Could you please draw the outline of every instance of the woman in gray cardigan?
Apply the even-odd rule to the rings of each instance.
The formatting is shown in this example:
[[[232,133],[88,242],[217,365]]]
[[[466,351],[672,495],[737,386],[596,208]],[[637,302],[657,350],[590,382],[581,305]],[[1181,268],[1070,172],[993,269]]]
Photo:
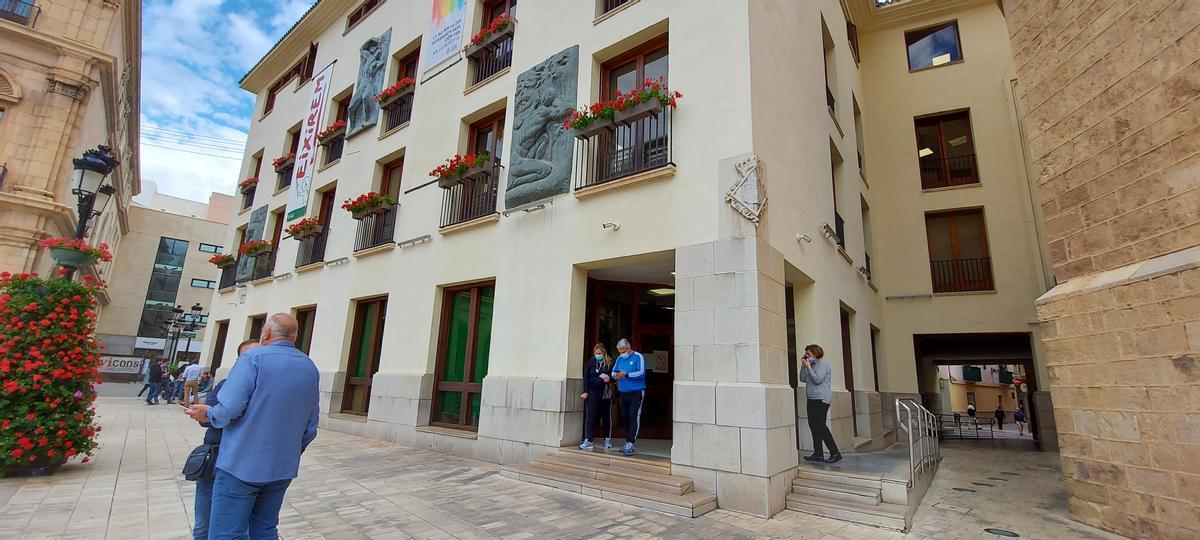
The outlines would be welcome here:
[[[814,443],[814,454],[804,457],[805,461],[816,462],[835,463],[843,459],[826,422],[832,398],[831,379],[831,365],[823,360],[824,352],[820,345],[812,344],[805,347],[805,353],[801,359],[801,367],[798,378],[805,383],[808,422]],[[824,456],[823,446],[828,446],[830,454],[827,460]]]

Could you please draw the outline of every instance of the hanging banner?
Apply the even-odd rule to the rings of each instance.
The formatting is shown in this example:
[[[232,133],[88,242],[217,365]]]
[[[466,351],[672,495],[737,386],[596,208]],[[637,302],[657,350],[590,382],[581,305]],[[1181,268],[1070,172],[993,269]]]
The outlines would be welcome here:
[[[448,59],[457,57],[462,46],[463,24],[466,0],[431,0],[432,6],[432,14],[430,23],[427,33],[428,44],[422,47],[425,57],[423,63],[424,71],[428,72],[435,68]]]
[[[317,135],[325,116],[326,104],[329,98],[329,92],[333,67],[332,62],[311,80],[312,90],[309,102],[309,109],[301,130],[301,138],[297,148],[289,201],[287,205],[286,220],[290,221],[305,217],[308,206],[313,176],[316,171],[316,160],[318,145]]]

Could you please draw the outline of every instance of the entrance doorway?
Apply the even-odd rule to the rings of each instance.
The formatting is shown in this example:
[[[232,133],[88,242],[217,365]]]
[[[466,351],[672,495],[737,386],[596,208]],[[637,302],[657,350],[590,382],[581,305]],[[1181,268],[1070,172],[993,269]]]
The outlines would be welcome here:
[[[674,313],[673,257],[662,262],[598,269],[589,272],[585,326],[585,350],[579,352],[586,357],[591,355],[593,345],[600,342],[615,358],[617,341],[624,337],[631,341],[634,349],[646,358],[646,386],[638,437],[639,453],[669,455],[673,425],[672,416],[674,367]],[[614,446],[618,446],[625,435],[625,422],[620,413],[618,401],[614,396],[612,408]]]

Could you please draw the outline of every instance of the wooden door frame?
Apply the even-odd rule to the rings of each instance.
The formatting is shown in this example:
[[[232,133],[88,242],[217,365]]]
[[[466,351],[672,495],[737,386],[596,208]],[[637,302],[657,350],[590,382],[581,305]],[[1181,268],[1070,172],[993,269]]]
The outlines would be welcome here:
[[[368,416],[372,381],[374,374],[378,372],[379,365],[382,354],[382,340],[387,308],[387,295],[380,295],[355,300],[355,317],[352,329],[351,344],[346,366],[346,376],[343,386],[343,397],[340,413]],[[379,349],[370,351],[371,356],[368,367],[368,377],[355,377],[350,374],[356,371],[358,358],[364,345],[361,340],[361,327],[365,313],[365,304],[381,303],[379,315],[375,323],[375,338],[380,344]],[[367,397],[363,411],[357,411],[350,408],[352,397],[352,386],[363,386]],[[368,344],[374,350],[374,345]]]
[[[858,437],[858,429],[856,405],[854,395],[853,356],[852,352],[853,330],[852,312],[843,306],[839,306],[839,327],[841,336],[843,369],[846,389],[850,397],[852,426],[854,431],[854,435]]]
[[[478,333],[477,319],[480,302],[481,290],[488,287],[495,288],[495,279],[442,288],[442,308],[434,377],[433,393],[431,400],[430,425],[473,431],[478,431],[478,427],[470,424],[471,398],[482,399],[482,381],[475,383],[470,382],[473,375],[475,350]],[[449,330],[452,315],[453,299],[455,294],[467,290],[472,291],[468,322],[467,341],[463,369],[463,382],[443,381],[448,350]],[[460,402],[459,423],[455,424],[436,420],[441,412],[440,392],[459,392],[463,398]]]

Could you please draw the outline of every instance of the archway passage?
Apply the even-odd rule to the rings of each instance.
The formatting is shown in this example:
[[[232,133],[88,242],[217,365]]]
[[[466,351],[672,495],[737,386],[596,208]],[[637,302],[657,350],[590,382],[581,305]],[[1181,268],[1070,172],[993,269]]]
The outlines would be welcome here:
[[[1037,385],[1031,333],[973,333],[969,334],[927,334],[913,335],[919,391],[924,406],[939,416],[944,439],[983,440],[1026,440],[1029,444],[1013,444],[1019,448],[1040,449],[1036,409],[1033,397]],[[1025,425],[1020,427],[1015,421],[1018,409],[1022,409]]]

